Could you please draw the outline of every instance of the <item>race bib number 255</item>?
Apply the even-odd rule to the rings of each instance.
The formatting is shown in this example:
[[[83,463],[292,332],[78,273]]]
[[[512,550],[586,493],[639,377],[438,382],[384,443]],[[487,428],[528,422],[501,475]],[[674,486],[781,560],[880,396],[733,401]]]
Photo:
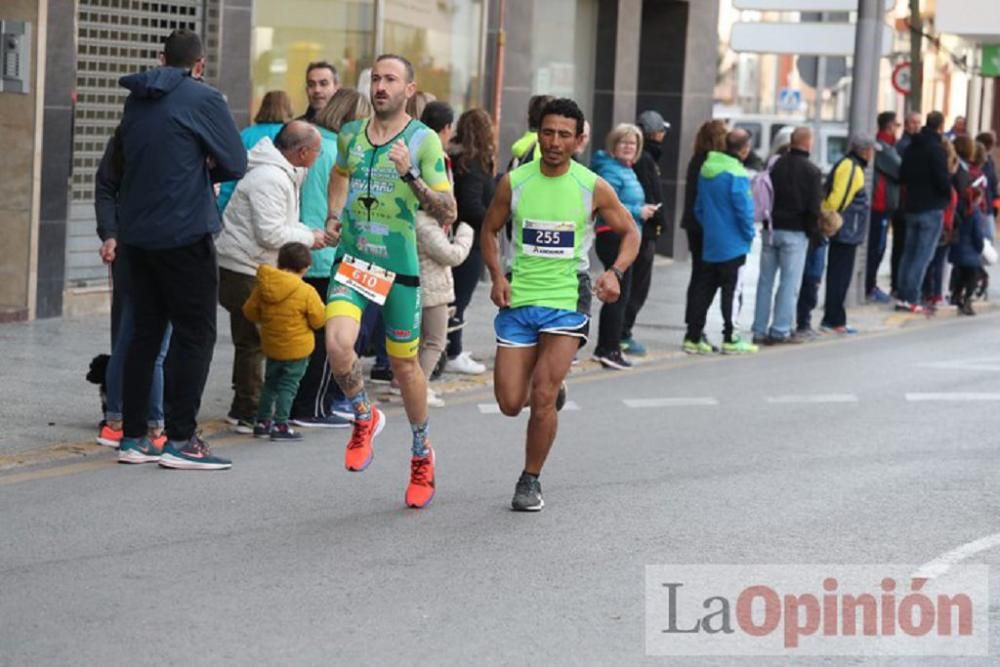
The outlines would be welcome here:
[[[575,255],[575,223],[571,222],[543,221],[525,219],[523,223],[522,236],[522,250],[525,255],[553,259],[573,259]]]

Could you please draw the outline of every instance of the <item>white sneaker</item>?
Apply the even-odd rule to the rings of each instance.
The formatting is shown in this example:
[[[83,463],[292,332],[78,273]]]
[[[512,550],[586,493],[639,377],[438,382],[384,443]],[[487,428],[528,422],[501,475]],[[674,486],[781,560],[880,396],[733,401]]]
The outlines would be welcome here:
[[[428,388],[427,397],[427,403],[428,407],[440,408],[445,407],[445,401],[432,389]]]
[[[448,359],[444,367],[445,372],[475,375],[485,373],[487,369],[485,365],[474,360],[468,352],[464,352],[453,359]]]

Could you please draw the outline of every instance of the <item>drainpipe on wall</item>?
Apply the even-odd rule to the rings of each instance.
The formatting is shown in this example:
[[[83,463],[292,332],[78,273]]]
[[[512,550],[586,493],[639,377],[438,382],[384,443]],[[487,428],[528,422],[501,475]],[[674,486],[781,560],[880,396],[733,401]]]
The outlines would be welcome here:
[[[496,139],[497,158],[499,155],[499,143],[504,72],[505,48],[506,37],[505,26],[505,12],[506,0],[498,0],[498,24],[495,67],[494,66],[493,115],[494,130]]]

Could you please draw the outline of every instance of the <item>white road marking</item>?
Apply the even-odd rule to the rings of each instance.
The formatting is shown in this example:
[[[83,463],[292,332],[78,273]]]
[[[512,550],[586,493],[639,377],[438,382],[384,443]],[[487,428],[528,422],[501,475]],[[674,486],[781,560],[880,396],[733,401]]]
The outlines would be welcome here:
[[[857,396],[852,394],[817,394],[813,395],[794,395],[772,396],[765,397],[766,402],[772,404],[812,404],[835,403],[857,403],[859,400]]]
[[[682,407],[697,406],[714,406],[719,404],[717,399],[710,397],[679,397],[675,398],[659,398],[637,399],[624,399],[624,404],[630,408]]]
[[[1000,401],[1000,393],[972,392],[933,392],[929,393],[906,393],[905,396],[906,401],[915,402],[956,402],[979,401]]]
[[[1000,371],[1000,358],[996,357],[956,360],[933,362],[925,362],[917,364],[917,367],[944,370],[987,371]]]
[[[941,555],[937,558],[926,563],[919,568],[912,578],[922,578],[933,579],[946,573],[950,568],[967,559],[981,552],[1000,546],[1000,533],[996,533],[962,545]]]
[[[480,414],[501,414],[499,406],[495,403],[479,403],[478,407]],[[574,411],[581,411],[581,407],[574,401],[567,401],[563,407],[561,412]],[[525,411],[530,411],[530,408],[526,408]]]

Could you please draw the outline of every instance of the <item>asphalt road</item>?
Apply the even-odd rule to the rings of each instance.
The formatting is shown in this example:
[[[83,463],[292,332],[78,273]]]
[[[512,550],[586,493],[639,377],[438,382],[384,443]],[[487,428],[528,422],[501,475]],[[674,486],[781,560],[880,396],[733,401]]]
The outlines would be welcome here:
[[[450,398],[448,408],[433,412],[432,439],[438,454],[438,494],[430,509],[406,510],[402,501],[408,470],[408,428],[397,407],[376,446],[376,459],[367,473],[350,475],[342,466],[347,432],[310,432],[304,442],[278,445],[228,436],[219,448],[236,462],[228,473],[182,472],[115,465],[110,458],[0,475],[0,665],[293,664],[784,664],[786,658],[650,658],[644,652],[644,566],[662,563],[925,563],[958,546],[1000,531],[999,351],[996,347],[1000,317],[988,315],[841,341],[770,350],[755,357],[691,359],[648,365],[628,373],[600,372],[575,378],[570,387],[573,408],[562,415],[558,440],[542,479],[547,508],[539,514],[515,514],[507,508],[522,463],[525,417],[511,420],[489,412],[490,397],[483,393]],[[999,548],[978,552],[968,562],[1000,564]],[[941,664],[942,658],[904,658],[878,664]],[[962,664],[995,664],[996,657],[967,659]],[[861,664],[864,660],[837,658],[823,664]],[[992,632],[991,654],[1000,655],[998,632]]]

